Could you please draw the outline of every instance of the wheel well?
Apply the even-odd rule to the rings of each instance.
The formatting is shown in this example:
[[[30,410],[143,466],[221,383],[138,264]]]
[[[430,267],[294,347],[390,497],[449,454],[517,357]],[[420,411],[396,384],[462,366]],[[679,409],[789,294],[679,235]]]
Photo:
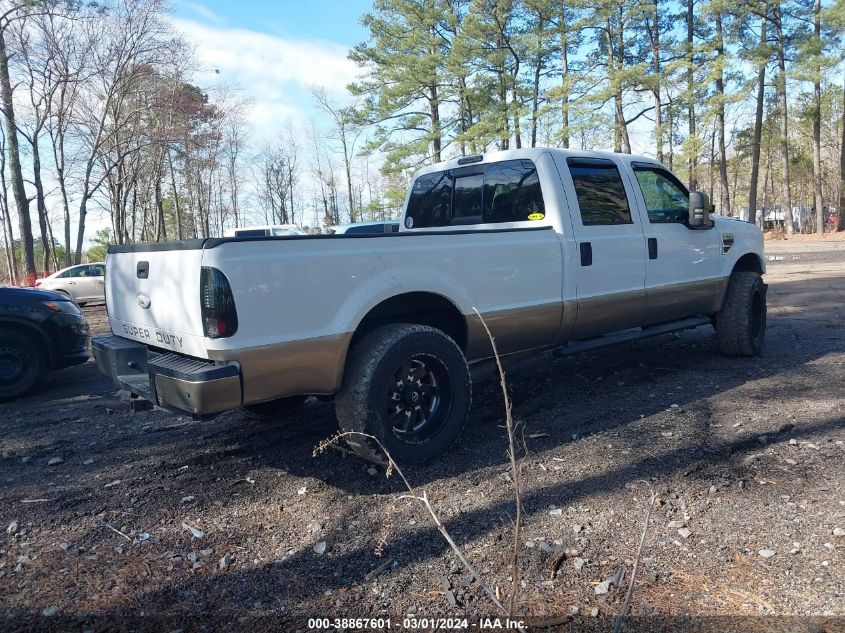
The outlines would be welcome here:
[[[44,367],[49,368],[52,362],[49,344],[44,335],[35,328],[15,322],[0,321],[0,330],[13,331],[18,333],[32,341],[36,349],[44,362]]]
[[[441,330],[453,339],[462,350],[466,351],[467,329],[465,317],[452,302],[440,295],[427,292],[412,292],[395,296],[383,301],[370,310],[358,326],[352,338],[351,345],[363,336],[380,326],[395,323],[411,323],[431,326]]]
[[[758,256],[753,253],[747,253],[740,257],[734,266],[733,271],[742,271],[755,272],[759,274],[763,274],[763,269],[762,264]]]

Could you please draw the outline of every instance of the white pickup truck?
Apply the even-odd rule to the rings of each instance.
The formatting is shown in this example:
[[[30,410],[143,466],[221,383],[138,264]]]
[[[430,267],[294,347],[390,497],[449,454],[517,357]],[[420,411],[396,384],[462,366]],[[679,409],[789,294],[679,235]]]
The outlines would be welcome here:
[[[424,168],[413,179],[399,233],[204,239],[110,247],[107,262],[107,307],[112,335],[92,340],[98,366],[122,388],[163,408],[204,416],[238,408],[280,412],[313,395],[334,396],[340,428],[375,435],[398,461],[415,462],[442,453],[458,437],[468,415],[471,397],[470,365],[489,359],[493,350],[476,310],[484,317],[505,360],[552,347],[572,352],[707,324],[714,325],[719,348],[728,355],[752,356],[761,351],[767,321],[762,233],[749,223],[712,215],[707,195],[689,191],[665,167],[649,158],[628,155],[536,148],[464,157]],[[365,457],[376,458],[368,442],[352,439],[349,445]]]

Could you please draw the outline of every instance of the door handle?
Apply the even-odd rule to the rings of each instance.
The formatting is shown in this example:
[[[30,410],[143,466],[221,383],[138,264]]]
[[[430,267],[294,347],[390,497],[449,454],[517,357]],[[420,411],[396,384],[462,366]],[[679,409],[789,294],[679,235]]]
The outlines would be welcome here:
[[[70,285],[76,285],[76,282],[72,281],[71,281],[66,282]]]
[[[658,246],[656,238],[652,237],[653,238],[648,238],[647,242],[648,246],[648,255],[651,260],[657,259],[658,255]]]
[[[592,266],[592,248],[590,242],[583,242],[579,244],[581,264],[583,266]]]

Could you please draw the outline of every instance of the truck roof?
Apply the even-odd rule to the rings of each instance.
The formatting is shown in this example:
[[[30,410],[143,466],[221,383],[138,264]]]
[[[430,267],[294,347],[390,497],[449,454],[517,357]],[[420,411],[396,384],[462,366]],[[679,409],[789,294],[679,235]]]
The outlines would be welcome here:
[[[652,157],[603,151],[594,151],[541,147],[484,152],[478,155],[481,159],[470,162],[466,161],[468,156],[454,158],[421,168],[416,172],[415,177],[431,172],[461,167],[515,159],[526,159],[537,160],[542,154],[549,153],[560,155],[564,157],[601,158],[620,160],[625,163],[632,162],[645,162],[660,165],[659,161]]]

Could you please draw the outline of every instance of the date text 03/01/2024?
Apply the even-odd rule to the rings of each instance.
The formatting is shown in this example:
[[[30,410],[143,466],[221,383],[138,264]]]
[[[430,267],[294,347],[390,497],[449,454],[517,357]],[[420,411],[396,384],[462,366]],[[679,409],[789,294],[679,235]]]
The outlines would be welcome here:
[[[466,618],[441,618],[407,617],[398,622],[389,618],[308,618],[308,629],[344,629],[361,630],[374,629],[379,630],[392,629],[395,623],[396,628],[413,630],[422,629],[466,630],[470,629],[485,630],[519,630],[524,628],[524,621],[507,618],[489,617],[482,617],[476,622],[471,622]]]

